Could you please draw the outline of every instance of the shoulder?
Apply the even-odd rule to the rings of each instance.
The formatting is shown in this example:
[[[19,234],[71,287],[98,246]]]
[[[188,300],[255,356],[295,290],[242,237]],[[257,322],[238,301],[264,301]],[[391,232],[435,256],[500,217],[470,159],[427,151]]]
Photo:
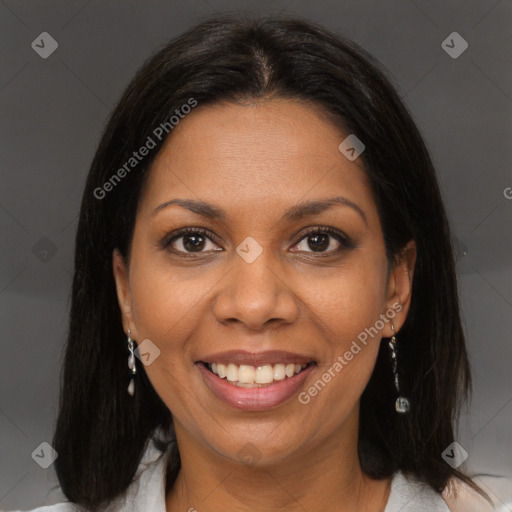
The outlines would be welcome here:
[[[76,506],[69,502],[65,502],[56,504],[44,506],[33,509],[27,511],[15,510],[9,512],[77,512],[80,510]]]
[[[508,511],[512,509],[512,479],[503,476],[483,475],[476,474],[471,476],[473,480],[489,497],[492,500],[493,504],[488,501],[479,493],[465,483],[458,479],[453,479],[447,486],[443,492],[442,495],[448,505],[451,512],[497,512]]]
[[[476,474],[471,476],[474,482],[486,492],[493,503],[489,502],[480,494],[465,483],[458,479],[452,479],[441,494],[434,491],[429,485],[399,471],[392,477],[391,490],[387,506],[384,512],[510,512],[512,508],[512,479],[508,477]]]
[[[166,439],[159,429],[148,442],[135,474],[131,483],[123,494],[111,502],[104,512],[130,512],[165,511],[165,474],[169,456],[171,455],[175,440]],[[29,510],[18,510],[4,511],[0,509],[0,512],[83,512],[84,508],[68,501],[52,505],[44,506]]]
[[[384,512],[451,512],[447,504],[441,495],[433,490],[430,486],[412,476],[407,475],[398,470],[393,476],[391,486],[390,494],[387,505]]]

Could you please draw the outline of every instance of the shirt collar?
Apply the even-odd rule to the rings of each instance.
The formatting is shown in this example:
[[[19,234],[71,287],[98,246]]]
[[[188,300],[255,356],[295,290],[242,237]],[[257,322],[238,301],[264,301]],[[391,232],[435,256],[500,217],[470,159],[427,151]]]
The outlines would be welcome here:
[[[132,481],[124,493],[110,504],[106,512],[166,512],[166,488],[166,473],[169,457],[172,452],[172,445],[177,441],[166,439],[161,430],[158,430],[149,438],[144,452]]]

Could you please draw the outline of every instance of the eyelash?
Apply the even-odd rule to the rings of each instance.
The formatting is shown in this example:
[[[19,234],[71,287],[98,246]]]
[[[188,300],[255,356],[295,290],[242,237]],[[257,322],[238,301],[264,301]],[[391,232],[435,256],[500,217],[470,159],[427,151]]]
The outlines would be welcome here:
[[[296,245],[308,236],[312,234],[328,234],[335,238],[341,244],[338,249],[323,252],[305,251],[316,255],[315,257],[325,257],[330,256],[334,253],[338,253],[345,249],[350,249],[355,246],[348,237],[334,228],[326,227],[313,227],[304,232],[294,245]],[[165,237],[161,242],[161,248],[166,249],[175,241],[187,235],[196,234],[204,236],[214,243],[219,243],[218,238],[202,228],[191,228],[183,228]],[[200,257],[207,252],[192,253],[171,249],[172,252],[180,256],[192,258]],[[300,253],[302,251],[295,251]]]

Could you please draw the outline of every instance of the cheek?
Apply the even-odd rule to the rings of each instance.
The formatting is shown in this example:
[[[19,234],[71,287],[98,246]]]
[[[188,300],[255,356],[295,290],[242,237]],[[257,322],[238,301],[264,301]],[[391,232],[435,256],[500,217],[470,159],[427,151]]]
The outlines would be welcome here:
[[[131,280],[132,285],[133,313],[139,335],[163,342],[170,339],[181,340],[189,327],[198,321],[193,312],[200,307],[205,296],[215,283],[208,273],[195,273],[192,280],[190,269],[188,273],[164,264],[141,258],[140,260],[134,261]]]
[[[381,260],[362,255],[353,259],[330,276],[317,282],[313,289],[309,288],[307,296],[308,308],[316,315],[318,319],[330,328],[325,334],[328,339],[343,340],[343,344],[348,343],[366,329],[374,325],[383,311],[386,293],[386,270]]]
[[[193,332],[202,321],[201,305],[207,291],[213,284],[209,285],[204,279],[185,280],[176,278],[177,274],[169,267],[163,268],[148,261],[133,259],[131,271],[132,309],[134,322],[137,330],[137,339],[138,345],[144,340],[149,339],[159,350],[158,357],[150,364],[143,368],[156,391],[170,408],[181,402],[187,395],[186,384],[192,363],[191,347],[187,340],[191,339]]]
[[[381,259],[361,257],[353,260],[341,269],[335,279],[324,280],[322,288],[315,288],[309,299],[309,308],[316,316],[316,324],[321,326],[323,337],[329,341],[326,361],[318,369],[317,379],[328,382],[325,387],[329,389],[324,392],[321,384],[317,387],[323,391],[318,393],[318,407],[331,407],[338,412],[337,417],[343,417],[356,403],[363,391],[372,373],[380,344],[382,326],[378,322],[383,311],[386,275]]]
[[[155,390],[171,411],[179,413],[187,409],[183,404],[189,403],[193,400],[187,387],[192,358],[188,341],[201,321],[200,307],[208,286],[203,279],[186,280],[177,278],[178,274],[169,267],[164,268],[146,259],[134,259],[131,268],[131,283],[133,306],[133,317],[137,330],[139,344],[147,338],[158,348],[159,353],[152,363],[143,368]]]

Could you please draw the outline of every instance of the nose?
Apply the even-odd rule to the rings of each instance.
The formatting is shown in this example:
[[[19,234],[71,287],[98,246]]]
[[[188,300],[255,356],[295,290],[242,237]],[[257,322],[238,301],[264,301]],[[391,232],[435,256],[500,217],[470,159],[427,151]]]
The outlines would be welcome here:
[[[249,263],[237,254],[234,258],[232,269],[221,282],[220,290],[215,299],[213,307],[214,315],[219,322],[225,324],[240,323],[250,330],[260,330],[267,324],[286,324],[295,322],[300,314],[299,302],[293,290],[293,284],[285,274],[281,265],[272,254],[270,250],[265,250],[255,260]]]

